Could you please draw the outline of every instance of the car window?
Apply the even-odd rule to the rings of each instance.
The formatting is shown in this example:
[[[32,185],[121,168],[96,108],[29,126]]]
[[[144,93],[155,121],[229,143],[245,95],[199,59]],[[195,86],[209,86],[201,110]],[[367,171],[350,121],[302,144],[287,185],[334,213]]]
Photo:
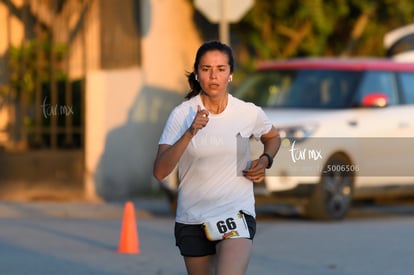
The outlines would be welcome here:
[[[294,77],[295,72],[291,71],[279,72],[265,71],[261,72],[255,73],[246,78],[238,89],[235,93],[235,96],[244,100],[248,102],[252,102],[259,106],[269,106],[272,102],[281,100],[277,98],[282,97],[286,90],[290,88],[292,80]]]
[[[338,109],[350,107],[356,86],[360,73],[352,71],[322,70],[275,70],[258,72],[248,77],[239,87],[235,92],[235,96],[263,107],[294,108]]]
[[[387,105],[395,105],[399,103],[398,93],[395,76],[395,74],[391,72],[381,71],[367,71],[361,83],[359,91],[357,95],[356,102],[361,102],[362,98],[370,93],[382,93],[387,96],[389,101]]]
[[[408,73],[402,72],[404,73],[400,73],[400,81],[402,89],[402,93],[406,104],[414,104],[414,73]]]

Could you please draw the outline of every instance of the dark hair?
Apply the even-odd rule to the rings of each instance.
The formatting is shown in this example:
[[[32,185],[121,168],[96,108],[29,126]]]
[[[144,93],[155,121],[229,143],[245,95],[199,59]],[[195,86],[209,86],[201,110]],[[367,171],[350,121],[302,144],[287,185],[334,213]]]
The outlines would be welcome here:
[[[201,57],[207,52],[217,50],[226,54],[228,57],[230,68],[230,72],[233,73],[234,69],[234,59],[232,49],[227,45],[218,41],[207,41],[200,46],[196,54],[195,60],[193,68],[193,72],[187,74],[188,81],[190,88],[190,92],[184,98],[189,99],[197,95],[201,92],[201,87],[199,83],[195,78],[196,72],[200,62]]]

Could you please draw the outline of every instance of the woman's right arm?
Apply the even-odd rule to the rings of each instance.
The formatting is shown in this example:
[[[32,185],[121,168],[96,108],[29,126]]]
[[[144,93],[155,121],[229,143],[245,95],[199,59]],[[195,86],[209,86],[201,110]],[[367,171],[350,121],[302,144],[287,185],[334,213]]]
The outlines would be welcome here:
[[[197,113],[190,127],[181,137],[176,143],[172,145],[166,144],[159,144],[158,150],[153,169],[153,174],[156,179],[160,181],[166,177],[172,172],[194,135],[208,123],[208,112],[198,107]]]
[[[192,138],[191,132],[186,131],[182,137],[173,145],[165,144],[161,144],[158,146],[158,150],[153,169],[153,174],[156,179],[160,181],[170,174],[173,170],[177,164],[179,160]]]

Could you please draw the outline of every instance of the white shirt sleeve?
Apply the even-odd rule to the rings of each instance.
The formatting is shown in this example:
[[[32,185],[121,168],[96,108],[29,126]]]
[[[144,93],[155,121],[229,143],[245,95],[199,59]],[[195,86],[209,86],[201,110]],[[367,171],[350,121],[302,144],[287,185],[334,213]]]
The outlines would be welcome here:
[[[166,144],[173,145],[183,136],[185,132],[190,126],[195,117],[196,113],[193,109],[189,104],[181,104],[173,109],[168,118],[162,134],[159,141],[159,144]]]
[[[253,135],[257,141],[258,140],[259,140],[262,135],[267,133],[271,130],[272,126],[272,124],[264,112],[261,107],[255,106],[257,110],[257,115],[255,124],[253,130]]]

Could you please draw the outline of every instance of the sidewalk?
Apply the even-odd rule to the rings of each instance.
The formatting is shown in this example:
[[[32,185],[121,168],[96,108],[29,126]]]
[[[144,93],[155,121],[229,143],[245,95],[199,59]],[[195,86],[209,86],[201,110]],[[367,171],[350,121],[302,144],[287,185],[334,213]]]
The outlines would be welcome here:
[[[68,218],[121,218],[123,214],[125,201],[121,202],[50,202],[46,201],[26,202],[0,201],[0,218],[25,217],[45,217]],[[137,218],[148,218],[155,215],[167,216],[172,215],[168,207],[167,200],[163,197],[158,198],[138,198],[131,200],[134,204]]]

